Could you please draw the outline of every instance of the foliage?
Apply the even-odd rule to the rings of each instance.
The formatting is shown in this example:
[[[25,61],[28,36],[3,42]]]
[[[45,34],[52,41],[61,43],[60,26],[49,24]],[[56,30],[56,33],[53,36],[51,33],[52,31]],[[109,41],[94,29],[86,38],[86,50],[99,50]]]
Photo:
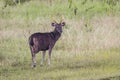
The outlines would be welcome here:
[[[29,0],[4,0],[4,2],[5,6],[10,5],[12,6],[18,3],[24,3],[22,2],[31,1]]]
[[[119,1],[120,3],[120,0],[103,0],[104,2],[110,5],[115,6]]]
[[[69,6],[70,9],[72,5],[72,0],[68,0]]]
[[[14,5],[15,3],[15,1],[11,0],[4,0],[5,6],[8,5]]]

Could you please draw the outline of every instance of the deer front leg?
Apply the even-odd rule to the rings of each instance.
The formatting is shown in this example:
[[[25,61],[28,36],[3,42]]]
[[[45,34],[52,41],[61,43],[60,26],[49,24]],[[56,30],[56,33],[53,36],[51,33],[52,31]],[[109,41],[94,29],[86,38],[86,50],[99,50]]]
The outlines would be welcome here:
[[[45,56],[46,52],[45,54],[46,51],[43,51],[42,56],[41,65],[45,64],[44,63]]]
[[[50,65],[51,56],[52,48],[49,49],[48,58],[48,65]]]

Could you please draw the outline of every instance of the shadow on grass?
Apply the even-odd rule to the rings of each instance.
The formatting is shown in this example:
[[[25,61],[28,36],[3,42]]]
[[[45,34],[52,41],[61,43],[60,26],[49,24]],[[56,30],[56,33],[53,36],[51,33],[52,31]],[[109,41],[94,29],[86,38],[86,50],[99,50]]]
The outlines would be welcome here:
[[[98,80],[120,80],[120,76],[115,76],[111,77],[108,77],[100,79]]]

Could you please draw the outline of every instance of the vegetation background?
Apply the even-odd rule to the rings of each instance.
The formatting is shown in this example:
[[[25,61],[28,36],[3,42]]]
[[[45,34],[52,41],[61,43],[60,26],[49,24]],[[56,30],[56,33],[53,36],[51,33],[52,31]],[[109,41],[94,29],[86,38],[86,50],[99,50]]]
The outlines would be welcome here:
[[[0,80],[120,80],[120,0],[0,0]],[[55,46],[52,53],[52,65],[50,66],[47,65],[47,54],[46,57],[46,61],[44,66],[40,66],[41,55],[39,52],[37,55],[37,67],[34,69],[31,68],[31,54],[29,48],[28,42],[28,38],[32,33],[37,32],[49,32],[54,29],[51,25],[52,20],[60,21],[62,16],[64,16],[64,21],[66,22],[66,26],[63,29],[63,33],[61,37]]]

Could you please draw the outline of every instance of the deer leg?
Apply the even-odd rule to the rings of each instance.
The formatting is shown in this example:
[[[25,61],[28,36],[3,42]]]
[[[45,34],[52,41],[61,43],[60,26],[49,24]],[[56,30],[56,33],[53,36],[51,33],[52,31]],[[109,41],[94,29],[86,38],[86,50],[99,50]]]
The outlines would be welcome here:
[[[48,65],[50,65],[51,56],[52,48],[49,49],[48,58]]]
[[[36,67],[36,61],[35,56],[36,58],[35,54],[34,49],[33,47],[30,47],[31,51],[32,59],[32,68]]]
[[[46,51],[43,51],[42,56],[41,65],[43,65],[44,64],[45,54]]]
[[[33,54],[32,52],[32,68],[36,67],[36,61],[35,57],[36,57],[34,52]]]

